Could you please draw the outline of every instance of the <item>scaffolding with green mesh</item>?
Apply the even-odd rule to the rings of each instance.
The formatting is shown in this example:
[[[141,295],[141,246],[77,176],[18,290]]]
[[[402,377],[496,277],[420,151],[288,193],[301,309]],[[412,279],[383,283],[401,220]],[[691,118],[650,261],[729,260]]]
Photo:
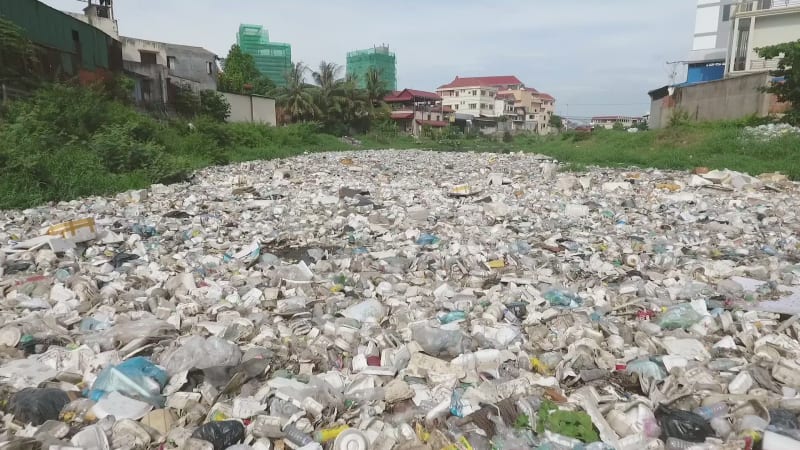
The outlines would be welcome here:
[[[396,57],[394,53],[390,52],[389,46],[383,45],[369,49],[353,51],[347,54],[347,75],[356,77],[358,87],[362,89],[366,87],[366,82],[367,74],[371,67],[378,70],[384,83],[385,90],[394,91],[397,89],[396,66]]]
[[[257,69],[264,75],[268,77],[278,86],[286,86],[286,81],[284,75],[292,66],[291,45],[286,43],[270,42],[268,30],[259,25],[241,24],[237,36],[237,43],[244,53],[251,55],[254,58]]]

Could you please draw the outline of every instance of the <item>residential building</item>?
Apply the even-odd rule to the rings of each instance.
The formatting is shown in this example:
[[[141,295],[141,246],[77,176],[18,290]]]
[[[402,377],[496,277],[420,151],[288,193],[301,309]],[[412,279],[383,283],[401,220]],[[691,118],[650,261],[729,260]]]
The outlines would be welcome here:
[[[216,54],[202,47],[190,46],[166,43],[168,73],[171,79],[180,81],[191,86],[195,91],[210,90],[217,90],[218,70],[217,62],[218,58]]]
[[[39,68],[42,76],[54,79],[63,79],[76,77],[82,82],[87,83],[104,78],[111,73],[122,71],[122,45],[116,37],[105,32],[76,18],[48,6],[36,0],[0,0],[0,15],[20,27],[38,49]]]
[[[733,9],[738,0],[698,0],[696,15],[694,36],[691,51],[686,62],[688,66],[687,77],[687,83],[704,82],[723,78],[725,71],[725,64],[732,27]]]
[[[766,60],[758,56],[755,49],[776,44],[797,41],[800,37],[800,0],[743,0],[735,5],[733,12],[733,25],[728,54],[727,73],[732,76],[761,72],[776,68],[778,59]]]
[[[501,91],[498,95],[502,96],[507,95],[511,95],[515,99],[512,113],[506,113],[512,120],[514,130],[535,132],[539,134],[548,134],[552,132],[550,122],[555,106],[555,100],[551,95],[537,91],[536,89],[524,87],[520,89]]]
[[[369,49],[353,51],[347,54],[346,71],[347,75],[355,77],[358,88],[362,89],[366,88],[367,80],[367,74],[371,68],[377,70],[383,83],[385,91],[394,91],[397,89],[396,62],[396,58],[395,54],[391,52],[388,45],[382,45]]]
[[[635,126],[644,121],[643,117],[619,116],[596,116],[591,118],[591,125],[595,127],[602,127],[608,129],[613,129],[614,125],[620,124],[627,129]]]
[[[89,4],[81,13],[67,13],[75,19],[110,34],[121,43],[121,64],[126,74],[134,80],[134,99],[140,104],[164,109],[175,97],[176,88],[187,86],[196,91],[207,90],[216,90],[218,74],[217,56],[212,52],[200,47],[174,44],[123,36],[118,35],[118,23],[113,11],[112,0],[88,0]],[[93,1],[100,1],[96,5]]]
[[[285,74],[292,68],[291,44],[270,41],[268,31],[263,26],[255,25],[241,24],[237,36],[237,43],[243,52],[252,56],[259,71],[270,79],[278,86],[286,86]]]
[[[491,77],[458,77],[450,83],[437,88],[437,92],[443,99],[443,104],[452,107],[458,114],[468,114],[478,119],[498,119],[505,116],[511,123],[510,131],[528,131],[546,134],[552,132],[549,122],[555,107],[555,100],[552,96],[527,87],[516,76],[493,76]]]
[[[394,92],[386,96],[383,100],[392,107],[391,119],[397,123],[400,131],[414,135],[419,136],[423,127],[442,128],[449,125],[454,110],[449,105],[444,105],[440,96],[435,93],[410,89],[405,89],[399,92]]]

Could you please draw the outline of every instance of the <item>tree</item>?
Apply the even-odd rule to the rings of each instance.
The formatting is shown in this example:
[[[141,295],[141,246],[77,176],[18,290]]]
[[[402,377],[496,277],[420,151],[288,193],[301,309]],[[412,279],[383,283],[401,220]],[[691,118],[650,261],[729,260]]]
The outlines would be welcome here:
[[[388,92],[386,84],[382,77],[382,71],[372,67],[368,69],[366,76],[366,91],[369,102],[374,107],[379,106]]]
[[[231,110],[230,105],[225,98],[219,92],[211,90],[204,90],[199,93],[200,103],[200,114],[208,116],[220,122],[225,121],[230,115]]]
[[[332,125],[336,122],[341,122],[341,117],[344,113],[343,109],[346,102],[343,101],[344,94],[343,89],[344,81],[340,76],[342,68],[336,64],[331,62],[321,61],[317,71],[312,72],[312,77],[317,86],[315,91],[316,97],[316,104],[326,125]]]
[[[0,17],[0,83],[3,83],[24,88],[34,87],[38,83],[40,63],[36,53],[36,47],[26,36],[23,30],[12,22]]]
[[[251,55],[244,53],[238,45],[234,44],[231,48],[225,62],[223,72],[219,74],[218,87],[219,91],[241,94],[267,95],[276,88],[274,82],[264,75],[257,69],[254,58]]]
[[[294,122],[309,120],[319,117],[320,113],[311,90],[305,82],[305,74],[308,69],[306,65],[301,62],[297,62],[285,73],[286,86],[282,86],[275,89],[276,102],[292,120]]]
[[[204,90],[196,93],[188,83],[183,83],[176,86],[176,92],[174,103],[176,112],[182,116],[187,117],[195,117],[199,115],[204,115],[221,122],[225,120],[230,114],[230,105],[226,100],[219,92],[211,90]]]
[[[558,130],[561,130],[564,126],[562,117],[554,114],[550,117],[549,122],[550,126]]]
[[[800,67],[800,40],[796,41],[784,43],[755,49],[759,57],[767,59],[779,58],[777,68],[769,73],[776,77],[782,77],[783,81],[773,83],[765,88],[764,91],[775,94],[779,101],[792,103],[791,110],[784,116],[784,120],[795,125],[800,124],[800,75],[794,73],[794,67]]]

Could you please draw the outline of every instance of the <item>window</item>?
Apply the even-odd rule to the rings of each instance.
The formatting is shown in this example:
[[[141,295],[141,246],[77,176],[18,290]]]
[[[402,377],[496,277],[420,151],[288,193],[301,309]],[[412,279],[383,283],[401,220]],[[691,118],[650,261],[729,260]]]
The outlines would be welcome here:
[[[481,90],[481,96],[485,96],[487,95],[485,90]]]
[[[173,56],[168,56],[167,59],[167,67],[170,69],[174,69],[176,66],[176,58]]]
[[[427,116],[427,120],[430,121],[431,119],[431,113],[428,113]]]
[[[469,104],[468,109],[474,110],[478,109],[477,104]]]
[[[529,119],[532,120],[534,120],[534,116],[532,113],[530,116],[529,114]]]
[[[140,51],[140,59],[142,64],[145,65],[156,65],[157,63],[157,53],[153,52],[144,51]]]
[[[459,105],[457,104],[455,104],[453,109],[456,110],[460,109],[459,108]]]
[[[494,105],[489,104],[489,109],[492,110],[495,108],[493,107]]]
[[[477,96],[477,92],[478,92],[477,90],[473,90],[472,93],[473,96]]]
[[[207,74],[209,75],[213,75],[214,71],[213,72],[214,65],[213,67],[214,63],[212,62],[207,62]]]
[[[722,20],[725,21],[729,21],[730,19],[732,5],[726,5],[723,7],[722,16]]]

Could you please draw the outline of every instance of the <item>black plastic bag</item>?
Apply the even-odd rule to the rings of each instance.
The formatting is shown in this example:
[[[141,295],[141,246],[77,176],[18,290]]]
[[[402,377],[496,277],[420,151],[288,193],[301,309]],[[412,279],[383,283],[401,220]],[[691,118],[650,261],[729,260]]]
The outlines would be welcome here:
[[[215,450],[223,450],[227,448],[243,441],[245,436],[245,429],[243,423],[233,420],[226,421],[210,422],[203,425],[196,429],[192,434],[192,438],[208,441],[213,445]]]
[[[659,405],[655,411],[655,416],[661,426],[662,432],[662,438],[665,442],[669,437],[677,438],[685,441],[698,443],[703,442],[710,436],[714,436],[715,432],[710,426],[709,422],[699,415],[691,412],[677,409],[673,409],[663,405]]]
[[[40,425],[48,420],[58,420],[59,414],[62,408],[71,401],[66,392],[55,388],[27,388],[13,394],[9,401],[8,408],[8,412],[14,415],[14,419],[24,423],[30,423],[36,426]]]

